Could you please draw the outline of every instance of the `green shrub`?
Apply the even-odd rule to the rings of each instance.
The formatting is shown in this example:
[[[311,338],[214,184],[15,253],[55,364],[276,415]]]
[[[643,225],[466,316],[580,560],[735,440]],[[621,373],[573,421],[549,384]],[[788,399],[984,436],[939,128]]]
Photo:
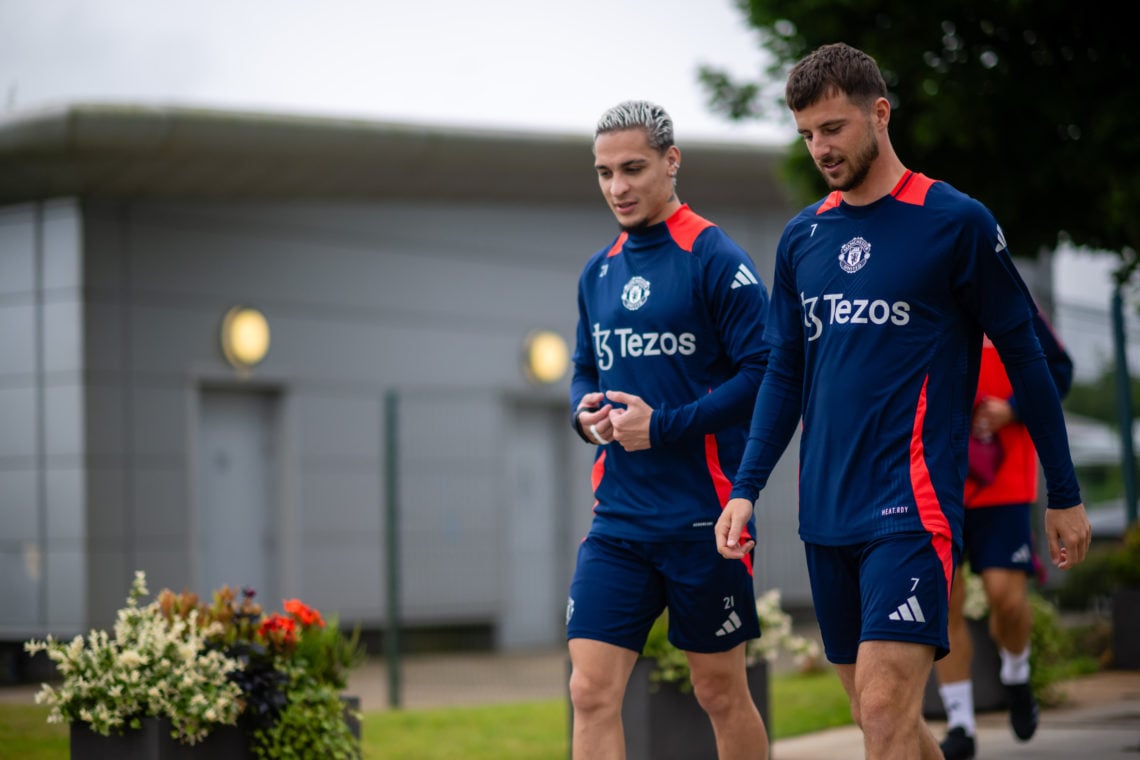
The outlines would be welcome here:
[[[1035,591],[1029,595],[1029,603],[1033,608],[1033,628],[1029,633],[1029,683],[1042,706],[1055,706],[1065,701],[1065,694],[1058,689],[1059,681],[1099,670],[1100,664],[1095,657],[1078,649],[1075,632],[1061,624],[1058,608]]]
[[[1140,587],[1140,520],[1136,520],[1125,532],[1120,544],[1116,551],[1111,555],[1109,562],[1113,578],[1120,586],[1132,588]]]
[[[1140,588],[1140,519],[1127,528],[1120,541],[1109,544],[1093,545],[1084,562],[1073,567],[1064,574],[1064,580],[1054,593],[1058,605],[1065,610],[1087,610],[1094,606],[1096,600],[1109,598],[1118,587]]]

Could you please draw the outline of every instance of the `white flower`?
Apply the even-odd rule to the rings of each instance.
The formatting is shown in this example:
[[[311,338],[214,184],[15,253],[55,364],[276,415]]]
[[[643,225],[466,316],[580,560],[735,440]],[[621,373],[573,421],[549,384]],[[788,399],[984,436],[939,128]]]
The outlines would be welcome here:
[[[963,605],[963,614],[967,619],[979,620],[985,617],[988,612],[988,603],[981,577],[970,570],[968,566],[963,566],[963,575],[965,579],[965,599]]]
[[[132,649],[128,649],[119,653],[119,663],[124,666],[130,668],[137,668],[145,664],[146,658],[137,651]]]
[[[206,633],[198,627],[196,615],[168,620],[155,602],[140,608],[139,601],[147,592],[144,573],[136,573],[126,606],[118,611],[111,636],[105,631],[91,631],[86,640],[80,635],[65,644],[48,637],[43,641],[28,641],[24,648],[30,653],[45,652],[63,678],[58,690],[45,685],[36,695],[36,702],[50,707],[49,722],[84,721],[95,731],[104,735],[140,715],[155,715],[168,717],[179,739],[189,742],[203,738],[210,729],[197,715],[203,705],[215,705],[209,723],[235,723],[241,709],[240,688],[225,676],[242,665],[218,652],[206,651]]]
[[[770,662],[774,661],[782,648],[792,654],[797,667],[807,670],[818,666],[821,653],[820,647],[817,642],[794,633],[791,616],[782,609],[780,589],[770,589],[756,599],[756,608],[761,624],[761,638],[751,640],[748,644],[746,650],[751,659],[764,659]]]

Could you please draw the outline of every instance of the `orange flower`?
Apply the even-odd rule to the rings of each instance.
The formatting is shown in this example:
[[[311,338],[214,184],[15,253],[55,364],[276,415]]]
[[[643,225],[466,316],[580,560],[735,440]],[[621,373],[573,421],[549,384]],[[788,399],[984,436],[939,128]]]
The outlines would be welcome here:
[[[263,620],[258,630],[259,635],[270,642],[290,647],[297,643],[294,619],[274,613]]]
[[[314,624],[323,628],[326,624],[322,617],[318,611],[306,605],[297,599],[285,599],[283,603],[285,611],[299,622],[305,628],[310,627]]]

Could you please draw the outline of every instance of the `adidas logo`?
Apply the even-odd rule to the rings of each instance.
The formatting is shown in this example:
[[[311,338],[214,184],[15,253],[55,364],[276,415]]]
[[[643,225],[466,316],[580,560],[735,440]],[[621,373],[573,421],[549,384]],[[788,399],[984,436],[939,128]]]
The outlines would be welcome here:
[[[733,632],[741,627],[741,620],[735,611],[733,611],[717,632],[716,636],[721,637]]]
[[[1020,563],[1030,562],[1032,555],[1029,546],[1024,544],[1010,556],[1011,562]]]
[[[911,595],[904,604],[900,605],[897,610],[893,612],[888,616],[890,620],[897,621],[925,622],[925,617],[917,598]]]
[[[758,280],[744,264],[740,264],[738,268],[731,289],[735,289],[746,286],[758,284]]]

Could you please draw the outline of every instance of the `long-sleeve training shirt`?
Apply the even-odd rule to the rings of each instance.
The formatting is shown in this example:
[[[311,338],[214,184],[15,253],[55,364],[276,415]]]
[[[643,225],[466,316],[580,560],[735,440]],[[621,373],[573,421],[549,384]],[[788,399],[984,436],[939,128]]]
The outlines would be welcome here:
[[[624,232],[588,260],[577,285],[579,317],[570,398],[573,411],[588,392],[616,390],[640,396],[652,409],[649,450],[626,452],[617,441],[597,448],[593,470],[595,510],[591,533],[644,541],[712,540],[711,529],[726,502],[746,442],[748,423],[768,357],[762,334],[769,295],[748,254],[717,227],[684,205],[665,221],[644,229]]]
[[[836,191],[791,219],[779,243],[766,336],[773,347],[752,422],[749,444],[731,495],[754,500],[801,420],[799,533],[805,542],[847,546],[892,533],[922,531],[949,537],[960,546],[970,415],[977,381],[983,332],[991,337],[1005,363],[1013,389],[1046,471],[1050,507],[1074,507],[1080,500],[1058,395],[1031,322],[1036,307],[1012,262],[1001,230],[985,206],[944,183],[908,171],[889,195],[865,206],[849,206]]]

